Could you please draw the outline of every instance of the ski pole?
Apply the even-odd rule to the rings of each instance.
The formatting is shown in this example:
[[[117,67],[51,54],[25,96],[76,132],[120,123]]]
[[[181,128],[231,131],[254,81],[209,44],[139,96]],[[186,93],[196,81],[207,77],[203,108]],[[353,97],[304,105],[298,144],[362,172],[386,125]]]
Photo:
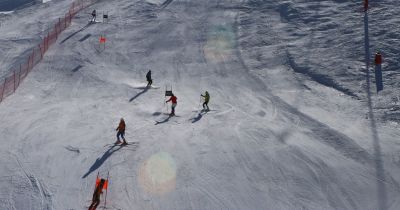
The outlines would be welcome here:
[[[164,100],[164,106],[166,106],[167,114],[169,111],[169,110],[167,102]]]
[[[166,102],[167,92],[166,94],[167,90],[167,84],[165,87],[165,95],[163,103],[164,103],[164,106],[166,106],[167,112],[168,114],[168,106]]]
[[[201,96],[200,95],[200,100],[198,105],[198,109],[200,109],[201,100],[202,100]]]

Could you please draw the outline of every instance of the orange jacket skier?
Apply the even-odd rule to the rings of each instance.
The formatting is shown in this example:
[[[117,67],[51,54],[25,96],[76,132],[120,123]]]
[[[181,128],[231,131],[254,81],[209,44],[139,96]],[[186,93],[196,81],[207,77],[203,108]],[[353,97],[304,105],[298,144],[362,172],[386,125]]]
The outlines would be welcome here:
[[[127,144],[127,143],[124,137],[125,133],[125,126],[126,128],[125,122],[123,118],[121,118],[119,125],[116,129],[118,131],[117,134],[117,142],[120,143],[120,136],[121,136],[123,140],[123,144]]]

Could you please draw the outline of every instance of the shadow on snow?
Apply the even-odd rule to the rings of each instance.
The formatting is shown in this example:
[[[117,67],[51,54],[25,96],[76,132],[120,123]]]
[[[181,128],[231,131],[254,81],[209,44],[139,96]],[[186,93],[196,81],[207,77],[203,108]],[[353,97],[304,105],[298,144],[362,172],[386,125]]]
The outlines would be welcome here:
[[[129,100],[129,102],[131,102],[137,98],[141,95],[147,92],[149,89],[150,88],[146,87],[144,88],[143,89],[143,90]]]
[[[368,117],[370,121],[370,125],[372,134],[374,149],[376,176],[378,207],[378,209],[383,210],[388,210],[387,203],[387,195],[385,182],[385,172],[382,157],[377,128],[372,106],[371,92],[370,87],[370,73],[369,69],[370,57],[369,31],[368,26],[368,14],[366,11],[364,14],[364,30],[365,52],[366,74],[366,87],[368,102]]]
[[[172,116],[171,115],[169,116],[165,119],[162,121],[156,121],[155,125],[162,124],[168,122]]]
[[[60,42],[60,44],[62,44],[66,41],[68,40],[80,32],[84,30],[89,27],[92,23],[90,21],[89,23],[77,31],[73,33]]]
[[[111,146],[103,155],[101,158],[96,159],[96,160],[90,168],[88,172],[84,175],[83,176],[82,178],[85,178],[100,167],[113,153],[121,149],[123,146],[115,144],[116,145]],[[119,147],[115,149],[114,149],[115,147]]]

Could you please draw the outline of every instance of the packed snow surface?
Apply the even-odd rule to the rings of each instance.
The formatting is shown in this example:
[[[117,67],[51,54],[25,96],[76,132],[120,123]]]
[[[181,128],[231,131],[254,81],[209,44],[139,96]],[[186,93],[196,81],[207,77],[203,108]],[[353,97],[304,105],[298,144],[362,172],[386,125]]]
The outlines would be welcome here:
[[[399,2],[388,0],[375,5],[367,15],[361,12],[361,5],[346,1],[178,0],[115,0],[100,1],[81,12],[20,86],[16,93],[0,103],[0,209],[85,209],[90,205],[96,177],[111,174],[106,204],[108,209],[311,209],[315,210],[328,209],[396,210],[400,208],[400,133],[396,111],[398,101],[398,84],[393,77],[385,81],[385,91],[378,96],[374,90],[372,57],[377,45],[390,47],[384,52],[386,73],[398,78],[398,24]],[[11,66],[46,33],[44,28],[66,12],[71,1],[55,0],[45,5],[36,5],[2,18],[3,23],[0,29],[1,76],[9,74],[7,67]],[[126,139],[131,144],[123,147],[112,145],[116,140],[116,128],[122,116],[127,124]],[[164,94],[166,85],[179,98],[175,117],[169,117]],[[108,24],[99,17],[95,23],[88,23],[92,9],[109,14]],[[211,96],[209,112],[201,112],[201,96],[207,90]],[[153,88],[146,88],[145,74],[152,69]],[[388,19],[379,30],[379,16]],[[100,35],[107,38],[105,46],[99,44]]]

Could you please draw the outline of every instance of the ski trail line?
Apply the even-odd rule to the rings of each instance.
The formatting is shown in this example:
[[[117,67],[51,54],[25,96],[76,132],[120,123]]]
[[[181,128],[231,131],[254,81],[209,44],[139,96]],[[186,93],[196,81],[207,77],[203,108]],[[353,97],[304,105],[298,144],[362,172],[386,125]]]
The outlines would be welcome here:
[[[162,4],[161,5],[161,9],[163,9],[167,7],[170,3],[172,3],[173,0],[167,0]]]
[[[19,166],[22,170],[23,171],[25,176],[29,181],[34,191],[39,193],[38,194],[40,195],[41,209],[52,209],[52,204],[51,195],[48,191],[46,185],[45,185],[30,172],[26,167],[24,167],[17,156],[15,156],[15,158]]]

